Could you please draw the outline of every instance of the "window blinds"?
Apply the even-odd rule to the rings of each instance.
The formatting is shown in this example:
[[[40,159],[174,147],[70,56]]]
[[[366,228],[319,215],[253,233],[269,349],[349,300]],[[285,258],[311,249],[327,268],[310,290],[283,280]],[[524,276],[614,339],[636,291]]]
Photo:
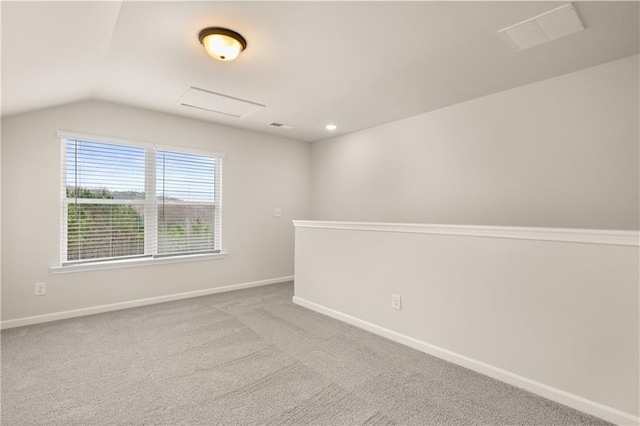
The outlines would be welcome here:
[[[156,182],[158,230],[157,251],[159,255],[182,253],[212,252],[216,250],[216,203],[217,181],[216,176],[218,167],[216,158],[162,150],[158,150],[156,158]]]
[[[221,156],[157,149],[152,146],[138,146],[63,138],[62,191],[62,219],[61,258],[62,264],[146,256],[159,256],[219,252],[221,245]]]

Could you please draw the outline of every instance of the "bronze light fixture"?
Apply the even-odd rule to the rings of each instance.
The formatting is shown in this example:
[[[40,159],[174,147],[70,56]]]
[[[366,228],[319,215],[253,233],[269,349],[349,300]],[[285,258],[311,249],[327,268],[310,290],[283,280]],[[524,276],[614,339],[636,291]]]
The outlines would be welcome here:
[[[205,48],[208,54],[214,58],[223,61],[233,61],[247,46],[246,41],[242,35],[232,30],[219,27],[210,27],[201,30],[198,37],[200,42]]]

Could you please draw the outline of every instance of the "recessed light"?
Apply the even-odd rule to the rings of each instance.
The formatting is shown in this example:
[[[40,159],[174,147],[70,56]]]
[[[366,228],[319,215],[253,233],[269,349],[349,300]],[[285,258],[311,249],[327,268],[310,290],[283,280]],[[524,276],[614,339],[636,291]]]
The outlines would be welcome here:
[[[337,125],[333,124],[328,124],[325,126],[326,130],[331,131],[333,131],[337,129]]]

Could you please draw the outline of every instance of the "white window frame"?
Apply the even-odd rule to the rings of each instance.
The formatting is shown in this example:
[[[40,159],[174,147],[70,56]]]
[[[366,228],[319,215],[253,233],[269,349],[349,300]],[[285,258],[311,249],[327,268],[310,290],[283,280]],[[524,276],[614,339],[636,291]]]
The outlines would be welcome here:
[[[60,185],[61,191],[60,264],[50,268],[50,273],[80,272],[84,271],[138,266],[224,258],[228,255],[222,248],[222,169],[224,153],[179,147],[147,143],[119,138],[92,135],[61,130],[56,132],[61,144],[61,160],[66,156],[66,140],[77,140],[143,148],[145,149],[145,200],[127,200],[93,199],[88,203],[105,204],[136,204],[145,206],[145,231],[144,254],[136,256],[90,260],[67,261],[67,217],[69,200],[66,194],[66,177],[65,162],[61,161],[61,176]],[[214,252],[200,253],[182,253],[166,255],[156,255],[157,245],[157,216],[158,212],[156,198],[156,154],[159,150],[212,157],[216,159],[214,182]]]

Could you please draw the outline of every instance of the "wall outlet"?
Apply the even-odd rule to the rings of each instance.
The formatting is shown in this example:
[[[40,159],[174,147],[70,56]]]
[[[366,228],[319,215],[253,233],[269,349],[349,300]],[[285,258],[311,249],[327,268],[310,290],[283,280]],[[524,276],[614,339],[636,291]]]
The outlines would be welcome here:
[[[397,310],[401,310],[401,297],[400,295],[392,294],[392,298],[391,305],[392,308]]]
[[[273,213],[274,216],[277,217],[281,217],[282,215],[282,209],[280,208],[274,208]]]
[[[37,296],[41,296],[46,294],[46,283],[44,282],[39,282],[35,283],[35,295]]]

